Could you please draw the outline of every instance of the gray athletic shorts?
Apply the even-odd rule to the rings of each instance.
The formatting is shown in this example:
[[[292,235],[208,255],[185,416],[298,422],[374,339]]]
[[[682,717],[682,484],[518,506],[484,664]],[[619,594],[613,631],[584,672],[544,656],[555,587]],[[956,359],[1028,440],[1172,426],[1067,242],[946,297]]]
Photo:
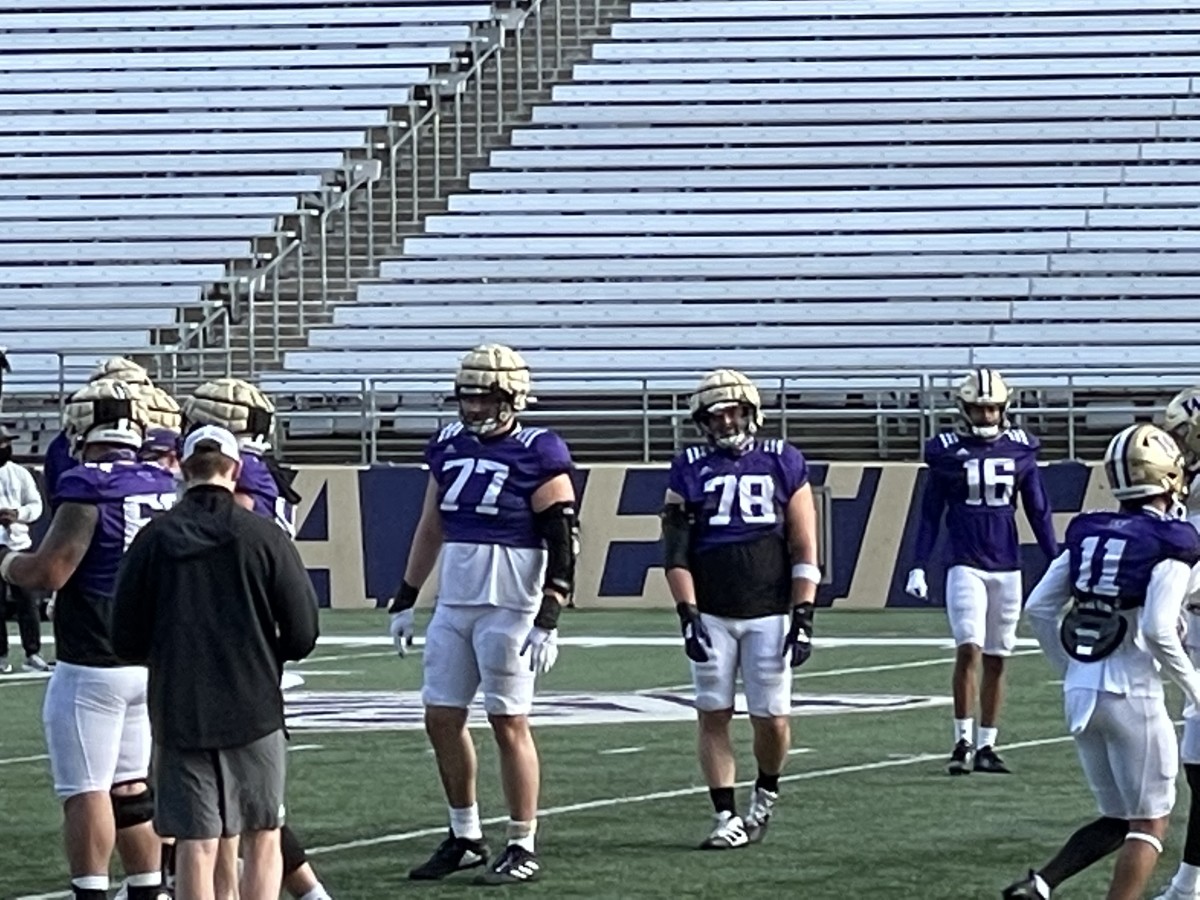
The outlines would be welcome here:
[[[155,744],[151,771],[155,789],[155,829],[161,836],[197,840],[239,835],[245,832],[278,828],[283,824],[286,759],[286,740],[283,731],[279,730],[242,747],[219,750],[180,750]]]

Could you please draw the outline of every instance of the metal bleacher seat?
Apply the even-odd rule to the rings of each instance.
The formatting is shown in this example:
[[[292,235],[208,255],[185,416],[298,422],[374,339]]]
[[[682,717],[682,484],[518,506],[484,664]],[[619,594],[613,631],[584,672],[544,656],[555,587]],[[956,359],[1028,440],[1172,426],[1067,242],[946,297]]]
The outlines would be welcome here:
[[[893,366],[907,372],[987,363],[1001,367],[1144,366],[1163,359],[1200,364],[1200,349],[1174,345],[1200,302],[1200,145],[1199,54],[1200,0],[906,0],[675,0],[640,3],[551,96],[456,196],[368,284],[284,364],[295,375],[419,373],[453,366],[451,347],[486,338],[516,342],[540,372],[673,372],[703,369],[749,350],[762,369]]]
[[[349,7],[335,0],[234,0],[216,5],[198,0],[51,0],[42,4],[0,4],[0,307],[0,324],[14,369],[42,365],[53,378],[32,371],[6,378],[6,393],[36,391],[61,379],[56,358],[29,350],[146,351],[158,330],[176,326],[180,310],[206,303],[207,287],[234,277],[242,260],[261,260],[269,238],[285,228],[282,218],[338,191],[348,152],[365,146],[369,132],[393,121],[392,108],[409,105],[415,90],[476,37],[476,24],[493,19],[492,3],[466,0],[366,0]],[[73,322],[91,329],[86,336],[75,334]],[[44,322],[35,313],[40,307],[50,310]]]

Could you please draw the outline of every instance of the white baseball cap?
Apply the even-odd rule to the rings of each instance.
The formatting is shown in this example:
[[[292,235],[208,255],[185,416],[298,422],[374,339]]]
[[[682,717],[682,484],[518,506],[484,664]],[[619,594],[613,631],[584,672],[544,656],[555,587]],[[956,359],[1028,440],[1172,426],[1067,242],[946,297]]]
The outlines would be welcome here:
[[[214,447],[225,457],[236,462],[240,462],[241,458],[237,440],[229,430],[219,426],[210,424],[201,426],[188,434],[184,442],[182,461],[185,462],[199,450]]]

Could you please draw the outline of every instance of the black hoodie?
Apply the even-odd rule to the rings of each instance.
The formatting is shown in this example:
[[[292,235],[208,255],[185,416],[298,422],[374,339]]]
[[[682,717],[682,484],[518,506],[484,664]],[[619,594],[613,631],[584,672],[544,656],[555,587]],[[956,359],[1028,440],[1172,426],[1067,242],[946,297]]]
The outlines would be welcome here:
[[[149,667],[149,711],[154,742],[180,749],[219,749],[242,746],[283,727],[283,701],[279,683],[284,661],[302,659],[312,651],[318,635],[317,598],[296,548],[279,526],[236,505],[229,489],[206,485],[191,488],[174,508],[143,528],[125,554],[117,579],[112,641],[116,655],[127,663]]]

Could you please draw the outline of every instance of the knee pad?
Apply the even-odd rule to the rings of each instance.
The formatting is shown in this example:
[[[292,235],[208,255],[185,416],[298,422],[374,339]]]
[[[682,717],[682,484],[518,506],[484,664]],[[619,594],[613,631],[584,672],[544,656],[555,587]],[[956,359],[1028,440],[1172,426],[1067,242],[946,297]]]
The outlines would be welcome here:
[[[1142,832],[1129,831],[1125,836],[1125,840],[1136,840],[1144,842],[1154,848],[1157,853],[1161,854],[1163,851],[1163,846],[1160,840],[1156,836]]]
[[[110,794],[116,827],[118,830],[137,826],[152,821],[154,814],[154,798],[153,791],[149,784],[142,782],[146,789],[140,793],[129,795]]]
[[[285,878],[297,870],[307,862],[306,852],[292,829],[288,825],[283,825],[280,830],[280,839],[283,862],[283,874]]]

